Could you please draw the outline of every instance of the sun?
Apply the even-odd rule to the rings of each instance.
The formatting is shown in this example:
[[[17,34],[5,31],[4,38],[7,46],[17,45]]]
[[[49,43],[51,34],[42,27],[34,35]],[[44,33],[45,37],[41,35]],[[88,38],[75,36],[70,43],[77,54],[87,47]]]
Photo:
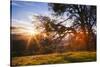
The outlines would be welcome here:
[[[34,39],[38,45],[38,41],[36,35],[40,34],[39,30],[36,29],[32,27],[28,27],[26,31],[28,36],[27,44],[27,48],[26,49],[30,46],[28,45],[32,45],[30,44],[32,40],[33,39]]]
[[[37,34],[36,31],[32,30],[28,30],[28,32],[27,30],[28,34],[32,35],[36,35]]]
[[[36,30],[32,28],[31,28],[27,30],[27,34],[28,34],[32,36],[39,34],[40,33]]]

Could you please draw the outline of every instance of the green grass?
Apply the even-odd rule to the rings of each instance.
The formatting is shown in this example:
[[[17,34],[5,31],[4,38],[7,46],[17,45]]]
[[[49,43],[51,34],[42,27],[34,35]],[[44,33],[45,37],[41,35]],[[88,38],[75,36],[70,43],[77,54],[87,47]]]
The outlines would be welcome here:
[[[72,52],[58,53],[49,54],[43,55],[27,56],[19,57],[12,57],[12,64],[13,66],[26,65],[34,65],[47,64],[51,64],[64,63],[80,62],[85,62],[96,61],[96,52],[87,52],[83,51],[85,52]]]

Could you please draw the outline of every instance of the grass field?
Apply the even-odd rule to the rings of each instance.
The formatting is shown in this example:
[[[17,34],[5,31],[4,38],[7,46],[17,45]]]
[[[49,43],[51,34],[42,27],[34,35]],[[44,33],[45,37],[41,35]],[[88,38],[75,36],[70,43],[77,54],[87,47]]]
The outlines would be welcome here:
[[[28,56],[16,57],[12,57],[12,61],[11,61],[13,66],[26,65],[36,65],[47,64],[51,64],[64,63],[68,63],[81,62],[85,62],[96,61],[96,52],[87,52],[83,51],[85,52],[72,52],[58,53],[49,54],[41,55]]]

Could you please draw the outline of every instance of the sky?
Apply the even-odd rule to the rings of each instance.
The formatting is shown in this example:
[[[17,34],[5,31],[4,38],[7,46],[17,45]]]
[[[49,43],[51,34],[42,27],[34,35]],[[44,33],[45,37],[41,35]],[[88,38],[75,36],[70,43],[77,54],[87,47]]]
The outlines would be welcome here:
[[[19,0],[15,1],[17,0],[12,0],[10,4],[11,8],[10,13],[11,11],[10,15],[11,13],[11,26],[16,28],[11,28],[14,29],[12,33],[22,33],[27,31],[33,29],[33,30],[36,30],[32,28],[34,28],[36,26],[32,24],[32,21],[35,21],[34,24],[36,23],[38,26],[37,22],[38,23],[36,19],[35,17],[34,19],[34,15],[35,15],[50,16],[48,17],[53,18],[55,18],[51,16],[51,11],[49,9],[48,3],[42,2],[27,1],[17,1]],[[72,25],[72,21],[74,20],[68,20],[67,23],[68,21],[67,25],[66,22],[62,25],[65,25],[66,27],[70,27]],[[66,19],[68,17],[65,16],[64,18]],[[61,21],[64,19],[60,19]]]
[[[12,0],[10,4],[11,8],[11,11],[10,9],[11,13],[10,12],[11,16],[11,26],[13,27],[17,27],[12,29],[15,29],[21,28],[25,30],[25,28],[28,29],[33,27],[32,22],[32,21],[37,20],[32,16],[35,15],[43,15],[47,16],[50,15],[50,11],[48,9],[48,3],[37,2],[25,1],[18,1],[13,0],[13,2]],[[16,31],[14,30],[14,33],[18,33],[20,31]]]
[[[12,1],[11,4],[12,8],[11,6],[12,10],[10,11],[12,11],[11,15],[12,13],[12,19],[15,20],[21,20],[30,22],[30,20],[32,16],[32,15],[36,14],[45,15],[43,14],[47,15],[49,13],[48,8],[48,4],[46,3],[35,2],[23,1]]]

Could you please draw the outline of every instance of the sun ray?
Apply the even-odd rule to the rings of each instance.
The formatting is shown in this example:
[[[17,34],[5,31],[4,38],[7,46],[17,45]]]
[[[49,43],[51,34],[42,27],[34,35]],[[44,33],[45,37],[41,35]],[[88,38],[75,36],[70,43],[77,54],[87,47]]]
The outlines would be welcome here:
[[[40,48],[40,44],[38,39],[37,36],[40,32],[39,31],[32,28],[29,28],[27,31],[28,36],[29,35],[28,41],[27,39],[27,44],[26,49],[28,49],[30,45],[33,45],[31,43],[33,39],[34,41],[38,47],[39,48]]]
[[[30,45],[33,45],[31,43],[34,38],[34,42],[37,44],[34,45],[38,45],[36,46],[40,49],[38,50],[41,50],[41,47],[39,41],[36,36],[30,36],[28,40],[26,49],[28,49]]]
[[[32,39],[32,37],[29,37],[27,41],[26,49],[28,49]]]

